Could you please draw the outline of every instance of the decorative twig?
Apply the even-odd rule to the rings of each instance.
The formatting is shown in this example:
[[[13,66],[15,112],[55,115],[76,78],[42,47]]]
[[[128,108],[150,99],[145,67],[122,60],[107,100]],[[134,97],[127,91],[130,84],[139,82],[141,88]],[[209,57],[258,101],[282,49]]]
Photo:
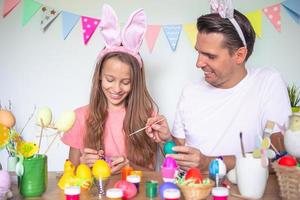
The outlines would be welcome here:
[[[60,131],[58,131],[55,136],[52,140],[45,152],[44,154],[46,155],[50,148],[53,144],[55,140],[60,133]]]
[[[244,147],[242,135],[244,134],[241,132],[240,132],[240,143],[243,157],[245,158],[246,157]]]
[[[11,107],[12,103],[11,105],[11,100],[9,100],[9,111],[11,111],[12,105]]]
[[[38,147],[39,148],[37,153],[38,155],[40,150],[41,144],[43,133],[44,126],[43,119],[40,119],[41,121],[42,126],[41,127],[40,135]]]
[[[20,136],[28,124],[29,122],[33,117],[36,110],[36,105],[34,105],[34,109],[32,113],[29,117],[21,131],[20,134]]]
[[[144,127],[130,134],[129,135],[130,138],[131,136],[140,132],[150,127],[151,125],[148,125]],[[157,121],[152,124],[153,125],[158,123],[164,120],[164,118],[161,119]]]

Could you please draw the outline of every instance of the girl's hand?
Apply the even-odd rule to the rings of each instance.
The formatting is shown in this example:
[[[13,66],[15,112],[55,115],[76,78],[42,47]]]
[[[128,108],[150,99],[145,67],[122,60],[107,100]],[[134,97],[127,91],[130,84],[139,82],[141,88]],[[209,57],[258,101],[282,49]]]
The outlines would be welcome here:
[[[123,156],[117,156],[113,157],[110,157],[111,162],[112,160],[111,166],[112,164],[111,171],[111,172],[113,175],[118,174],[121,172],[121,169],[129,164],[129,162],[127,158]]]
[[[145,131],[149,137],[153,139],[154,141],[158,143],[161,142],[165,142],[171,139],[171,136],[169,128],[167,121],[165,117],[161,115],[154,117],[148,119],[146,125],[149,126]],[[156,122],[160,120],[163,120],[157,123]]]
[[[80,158],[80,163],[83,163],[89,166],[90,167],[92,167],[95,162],[100,159],[102,154],[103,154],[103,150],[101,155],[101,152],[93,149],[88,148],[84,148]]]

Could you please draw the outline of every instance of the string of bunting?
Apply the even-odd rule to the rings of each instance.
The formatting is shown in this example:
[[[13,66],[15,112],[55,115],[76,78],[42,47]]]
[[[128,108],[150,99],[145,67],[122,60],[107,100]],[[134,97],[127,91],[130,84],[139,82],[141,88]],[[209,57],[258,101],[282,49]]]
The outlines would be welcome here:
[[[84,45],[87,45],[90,39],[101,22],[101,19],[94,18],[87,16],[82,16],[67,11],[54,8],[39,3],[33,0],[22,0],[22,8],[23,13],[22,18],[22,26],[25,26],[36,13],[41,9],[41,18],[40,25],[41,31],[46,32],[48,28],[57,18],[60,14],[62,21],[62,29],[63,39],[65,40],[71,32],[80,19],[81,20]],[[286,11],[296,23],[300,25],[300,0],[286,0],[285,2],[279,3],[260,9],[246,13],[245,14],[251,22],[258,37],[262,37],[262,13],[264,13],[274,27],[276,31],[281,32],[281,7],[285,8]],[[162,28],[172,50],[172,51],[176,51],[177,46],[182,30],[186,32],[192,46],[195,47],[197,30],[195,23],[186,23],[188,24],[164,25],[148,25],[147,32],[145,36],[147,45],[149,49],[149,52],[152,52],[157,38]],[[3,5],[3,11],[2,15],[4,19],[21,1],[20,0],[4,0]]]

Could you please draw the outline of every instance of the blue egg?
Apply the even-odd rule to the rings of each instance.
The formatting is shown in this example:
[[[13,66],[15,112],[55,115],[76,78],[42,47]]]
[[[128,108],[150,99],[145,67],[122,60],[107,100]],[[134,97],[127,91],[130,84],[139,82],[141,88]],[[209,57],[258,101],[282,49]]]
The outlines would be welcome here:
[[[172,141],[169,141],[165,143],[163,148],[164,154],[175,154],[177,153],[173,151],[172,148],[177,145],[176,144],[175,142],[171,140]]]
[[[209,165],[209,177],[215,181],[216,175],[217,173],[221,179],[226,175],[226,166],[222,159],[218,158],[217,158],[213,160],[212,160]]]
[[[159,192],[162,199],[163,199],[163,194],[164,190],[169,189],[178,189],[178,188],[174,183],[168,182],[164,182],[166,183],[161,184],[159,188]]]

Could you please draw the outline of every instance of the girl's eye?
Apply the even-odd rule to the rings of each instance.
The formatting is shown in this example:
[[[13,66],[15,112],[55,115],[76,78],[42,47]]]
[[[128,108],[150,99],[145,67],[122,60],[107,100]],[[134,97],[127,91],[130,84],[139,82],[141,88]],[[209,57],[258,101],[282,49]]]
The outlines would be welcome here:
[[[124,85],[129,85],[130,84],[130,80],[127,80],[122,82]]]
[[[109,82],[113,82],[114,80],[114,79],[110,77],[106,77],[106,80]]]

